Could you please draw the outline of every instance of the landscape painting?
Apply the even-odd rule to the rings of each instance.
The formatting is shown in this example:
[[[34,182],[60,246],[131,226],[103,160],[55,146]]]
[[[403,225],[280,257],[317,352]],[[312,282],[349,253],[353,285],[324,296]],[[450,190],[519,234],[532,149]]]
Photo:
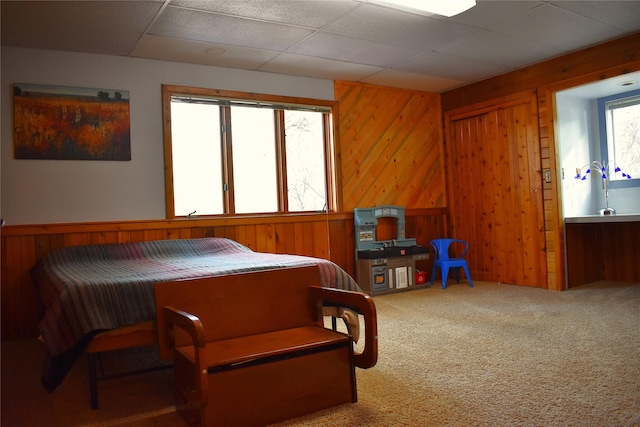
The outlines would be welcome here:
[[[55,86],[31,84],[14,84],[14,142],[16,159],[89,160],[131,160],[129,91],[112,90]]]

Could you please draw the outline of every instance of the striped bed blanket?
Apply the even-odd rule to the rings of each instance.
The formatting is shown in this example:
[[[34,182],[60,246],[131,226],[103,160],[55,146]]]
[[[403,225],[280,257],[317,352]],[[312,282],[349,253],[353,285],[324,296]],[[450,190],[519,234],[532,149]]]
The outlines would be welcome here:
[[[235,241],[224,238],[199,238],[67,247],[50,252],[37,262],[32,271],[45,312],[39,326],[48,356],[42,383],[48,391],[54,391],[93,337],[98,333],[155,319],[154,287],[155,283],[180,279],[225,275],[253,271],[309,265],[319,265],[322,286],[357,291],[362,291],[352,277],[336,264],[326,260],[303,256],[255,252]]]

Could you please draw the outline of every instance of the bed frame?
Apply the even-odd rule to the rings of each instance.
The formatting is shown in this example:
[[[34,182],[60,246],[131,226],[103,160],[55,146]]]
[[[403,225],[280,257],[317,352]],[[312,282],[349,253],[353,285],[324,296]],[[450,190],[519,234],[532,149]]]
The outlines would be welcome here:
[[[87,356],[89,389],[90,403],[91,409],[99,409],[98,386],[98,382],[108,380],[119,378],[125,376],[142,374],[172,367],[169,365],[160,365],[140,370],[128,371],[123,373],[112,375],[105,375],[102,367],[101,354],[103,352],[127,349],[128,348],[153,345],[157,344],[157,334],[154,329],[147,327],[137,330],[132,330],[132,327],[127,327],[101,334],[93,338],[85,351]]]

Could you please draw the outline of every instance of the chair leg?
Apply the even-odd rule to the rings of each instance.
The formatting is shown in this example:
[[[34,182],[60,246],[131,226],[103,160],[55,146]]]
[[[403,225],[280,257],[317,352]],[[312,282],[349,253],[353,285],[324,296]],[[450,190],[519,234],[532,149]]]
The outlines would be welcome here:
[[[448,275],[448,272],[449,268],[447,267],[441,267],[442,277],[442,289],[445,289]]]
[[[469,283],[470,287],[473,287],[473,283],[469,272],[468,267],[466,264],[462,266],[465,272],[467,279]]]
[[[436,268],[435,264],[432,270],[432,273],[430,283],[430,287],[433,286],[434,281],[436,276],[436,272],[437,266]]]

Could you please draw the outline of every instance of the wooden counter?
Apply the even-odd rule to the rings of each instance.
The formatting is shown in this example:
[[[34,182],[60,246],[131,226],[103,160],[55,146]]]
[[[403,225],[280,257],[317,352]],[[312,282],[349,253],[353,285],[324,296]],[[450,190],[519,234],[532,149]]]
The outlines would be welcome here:
[[[567,288],[602,280],[608,280],[622,282],[640,283],[640,214],[620,214],[608,216],[595,215],[565,218],[565,245],[567,281]]]
[[[565,223],[607,223],[630,222],[640,222],[640,214],[619,214],[615,215],[591,215],[575,217],[569,217],[565,218]]]

